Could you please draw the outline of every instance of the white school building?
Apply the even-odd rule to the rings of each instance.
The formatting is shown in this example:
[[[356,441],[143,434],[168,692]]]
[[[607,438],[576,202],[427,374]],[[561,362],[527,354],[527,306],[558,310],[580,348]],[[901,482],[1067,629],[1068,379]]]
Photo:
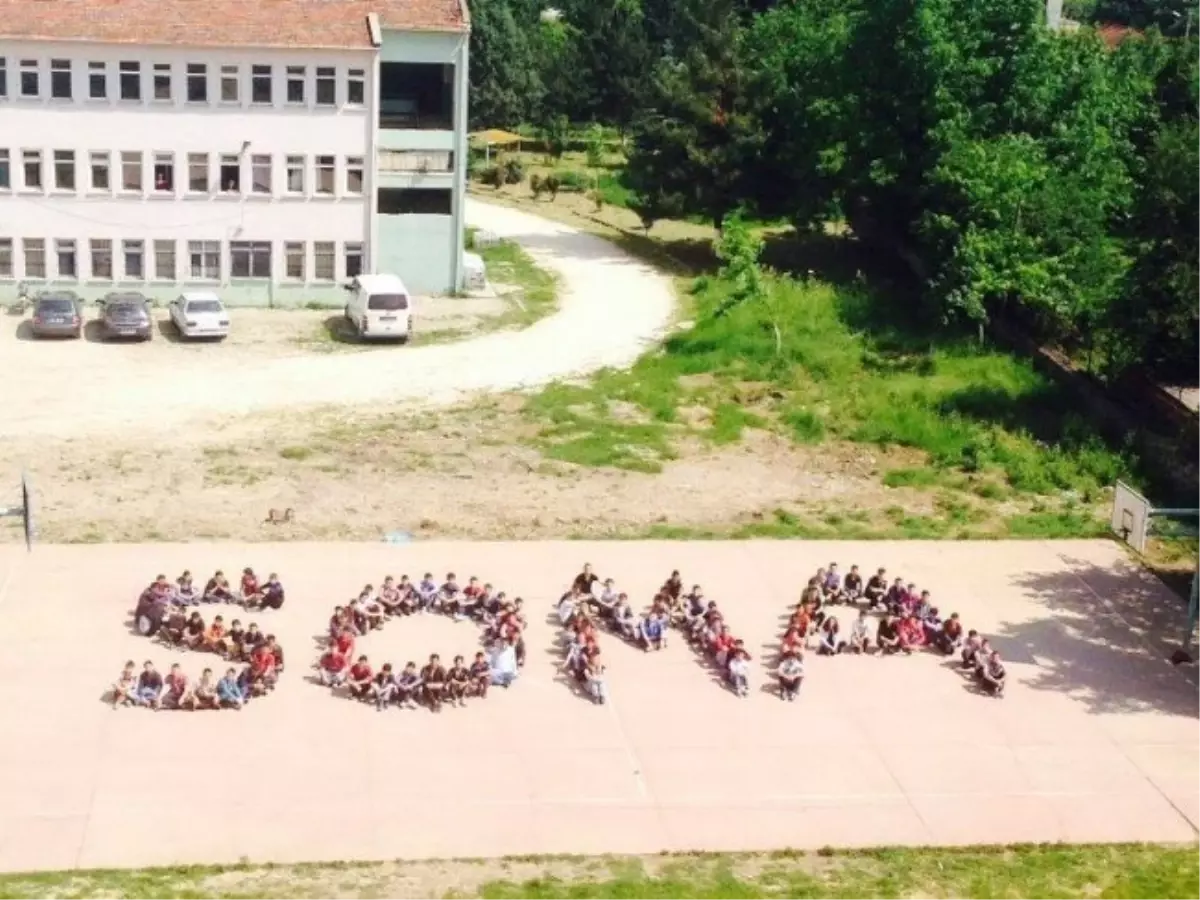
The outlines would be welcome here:
[[[343,304],[342,282],[360,272],[395,272],[416,293],[450,292],[463,285],[463,220],[467,152],[468,14],[462,0],[5,0],[0,5],[0,301],[48,287],[70,288],[89,299],[117,288],[139,290],[165,302],[183,289],[214,288],[232,305]]]

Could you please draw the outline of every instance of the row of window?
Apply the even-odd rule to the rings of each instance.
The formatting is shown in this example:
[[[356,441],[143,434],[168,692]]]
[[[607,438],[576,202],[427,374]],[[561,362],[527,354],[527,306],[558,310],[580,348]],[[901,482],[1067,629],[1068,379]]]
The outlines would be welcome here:
[[[70,150],[22,149],[19,153],[19,190],[39,192],[51,191],[73,193],[79,190],[99,194],[122,193],[140,195],[212,194],[268,196],[362,196],[365,178],[364,157],[324,155],[284,155],[282,184],[276,184],[276,160],[271,154],[235,153],[222,154],[126,151],[89,151],[85,154]],[[8,149],[0,149],[0,192],[14,188],[12,160]],[[182,178],[177,177],[177,168],[183,168]]]
[[[222,281],[228,278],[274,278],[275,245],[268,241],[230,241],[202,240],[185,242],[182,274],[178,264],[176,239],[156,240],[127,239],[120,241],[96,237],[85,242],[68,239],[27,238],[20,240],[22,278],[38,280],[161,281]],[[363,244],[357,241],[341,243],[341,275],[338,271],[338,243],[331,241],[301,242],[286,241],[282,243],[281,280],[297,282],[334,282],[340,277],[351,278],[363,272]],[[0,238],[0,278],[16,278],[15,241],[11,238]]]
[[[8,58],[0,57],[0,98],[11,96],[32,100],[49,99],[67,101],[82,98],[93,101],[150,102],[173,103],[181,99],[189,104],[255,105],[272,106],[282,103],[290,106],[334,108],[340,106],[363,106],[366,102],[366,69],[352,67],[341,72],[336,66],[321,66],[253,64],[245,70],[237,64],[212,66],[206,63],[187,63],[181,68],[168,62],[147,64],[139,60],[118,61],[115,71],[110,63],[90,60],[85,67],[68,58],[13,59],[15,80],[10,94]]]

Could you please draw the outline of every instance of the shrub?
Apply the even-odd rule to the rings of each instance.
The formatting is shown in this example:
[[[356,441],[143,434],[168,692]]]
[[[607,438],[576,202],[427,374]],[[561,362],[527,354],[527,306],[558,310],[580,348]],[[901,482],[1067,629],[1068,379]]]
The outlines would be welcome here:
[[[554,174],[549,174],[543,178],[541,183],[543,191],[550,194],[552,200],[556,199],[558,193],[562,186],[559,178]]]
[[[592,188],[592,178],[586,173],[580,170],[557,170],[552,177],[557,177],[560,191],[571,193],[582,193]]]
[[[503,171],[499,166],[493,165],[485,168],[480,171],[479,178],[480,182],[498,189],[505,184],[505,175]]]
[[[504,183],[509,184],[519,184],[524,180],[525,174],[525,168],[523,162],[517,157],[506,157],[497,163],[504,176]]]

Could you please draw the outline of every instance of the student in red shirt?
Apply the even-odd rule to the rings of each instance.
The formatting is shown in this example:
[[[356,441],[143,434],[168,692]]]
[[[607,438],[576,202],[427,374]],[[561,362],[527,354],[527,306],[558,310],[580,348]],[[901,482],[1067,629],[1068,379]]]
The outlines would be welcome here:
[[[275,686],[277,678],[276,661],[266,643],[260,645],[251,653],[250,662],[250,683],[252,692],[256,697],[264,694]]]
[[[354,654],[355,642],[354,634],[348,629],[343,629],[335,639],[334,644],[339,653],[348,659],[352,658]]]
[[[240,590],[242,602],[247,606],[253,606],[261,600],[262,596],[260,589],[258,578],[254,573],[252,568],[248,567],[244,569],[241,581]]]
[[[726,664],[730,652],[734,647],[736,639],[727,626],[722,625],[712,641],[711,646],[711,651],[718,665],[723,668]]]
[[[346,681],[347,656],[338,649],[336,643],[328,648],[319,661],[319,677],[322,684],[332,688],[336,688]]]
[[[367,700],[371,695],[374,674],[366,655],[361,655],[355,663],[350,667],[347,680],[350,694],[354,699]]]

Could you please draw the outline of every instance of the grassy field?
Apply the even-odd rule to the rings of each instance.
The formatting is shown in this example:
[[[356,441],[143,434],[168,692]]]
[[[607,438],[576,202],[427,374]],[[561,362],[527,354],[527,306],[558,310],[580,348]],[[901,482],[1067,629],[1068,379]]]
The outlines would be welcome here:
[[[801,240],[778,225],[759,225],[767,240],[763,261],[774,268],[767,300],[716,316],[730,288],[717,273],[711,226],[693,222],[659,222],[646,234],[633,211],[614,156],[597,168],[578,151],[554,160],[539,154],[521,154],[527,172],[579,173],[593,187],[587,196],[576,192],[534,200],[524,184],[480,192],[600,232],[639,256],[668,261],[684,281],[690,324],[628,373],[604,373],[586,384],[556,385],[538,395],[527,410],[540,429],[535,445],[543,454],[562,463],[654,473],[681,456],[681,447],[738,445],[750,430],[765,430],[810,448],[856,448],[855,461],[876,451],[888,461],[871,472],[884,488],[905,488],[928,497],[920,510],[900,503],[863,513],[850,505],[783,506],[732,528],[701,529],[663,524],[613,537],[779,536],[869,538],[1091,537],[1105,533],[1111,485],[1119,478],[1146,486],[1149,476],[1129,449],[1105,442],[1068,393],[1023,359],[978,338],[923,319],[917,294],[901,273],[884,270],[848,237],[832,233]],[[1171,506],[1181,498],[1159,496]]]
[[[878,297],[864,284],[838,286],[820,278],[776,277],[769,279],[770,302],[715,315],[729,287],[719,278],[700,277],[693,288],[694,324],[669,339],[662,351],[643,358],[631,371],[605,373],[584,385],[556,385],[537,395],[528,410],[540,422],[539,449],[553,460],[654,472],[675,456],[680,441],[700,439],[717,446],[741,441],[747,429],[767,429],[807,445],[850,443],[911,451],[911,465],[882,472],[883,485],[933,491],[938,515],[914,516],[899,506],[867,521],[856,521],[853,509],[830,512],[819,521],[782,514],[747,529],[752,534],[863,537],[881,532],[910,537],[1028,536],[1093,535],[1103,526],[1094,515],[1114,480],[1131,476],[1135,461],[1105,445],[1063,394],[1025,362],[962,337],[932,341],[918,329],[881,318]],[[778,352],[772,326],[782,335]]]
[[[857,852],[676,855],[622,858],[518,858],[499,860],[279,866],[187,867],[124,871],[92,871],[0,876],[0,897],[383,897],[607,898],[936,897],[1064,897],[1187,898],[1200,894],[1196,846],[1115,845],[1111,846],[1062,846],[950,849],[892,849]]]

